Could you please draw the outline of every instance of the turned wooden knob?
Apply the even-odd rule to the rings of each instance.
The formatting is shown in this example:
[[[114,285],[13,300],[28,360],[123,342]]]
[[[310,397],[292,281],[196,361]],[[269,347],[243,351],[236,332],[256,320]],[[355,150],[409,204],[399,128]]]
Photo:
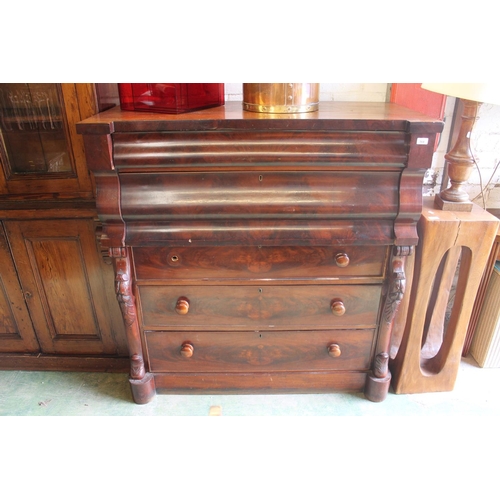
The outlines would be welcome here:
[[[176,304],[175,309],[177,313],[183,315],[188,313],[189,309],[189,300],[185,297],[179,297]]]
[[[339,267],[347,267],[349,264],[350,260],[347,254],[345,253],[338,253],[337,255],[336,253],[335,259],[336,265]]]
[[[181,356],[185,358],[189,358],[193,356],[194,352],[194,346],[188,342],[186,342],[182,344],[180,351]]]
[[[341,354],[341,350],[338,344],[331,344],[328,348],[328,354],[332,357],[339,357]]]
[[[331,309],[333,314],[337,316],[342,316],[345,312],[346,310],[343,302],[339,299],[334,299],[331,304]]]

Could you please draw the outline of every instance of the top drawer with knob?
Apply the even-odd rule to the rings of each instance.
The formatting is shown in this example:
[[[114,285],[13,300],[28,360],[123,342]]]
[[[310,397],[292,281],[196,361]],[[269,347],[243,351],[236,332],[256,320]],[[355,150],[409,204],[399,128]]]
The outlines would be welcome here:
[[[337,280],[354,277],[379,280],[383,279],[388,246],[338,246],[328,247],[289,246],[285,247],[243,246],[211,247],[137,247],[133,249],[135,271],[137,280],[174,280],[255,279],[280,279],[295,280],[306,279]]]
[[[215,220],[269,218],[277,220],[322,220],[361,218],[375,219],[396,217],[398,210],[398,187],[401,174],[399,170],[380,170],[366,168],[358,171],[275,171],[253,170],[248,172],[230,171],[189,172],[127,173],[120,176],[121,213],[124,220],[130,223],[139,220],[152,222],[161,221],[182,221],[196,219]]]

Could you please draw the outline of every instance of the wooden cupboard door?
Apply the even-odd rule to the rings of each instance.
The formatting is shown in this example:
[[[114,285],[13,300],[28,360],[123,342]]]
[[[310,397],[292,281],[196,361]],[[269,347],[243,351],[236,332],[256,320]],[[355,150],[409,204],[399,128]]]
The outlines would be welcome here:
[[[34,331],[21,287],[19,282],[14,263],[11,256],[3,228],[0,223],[0,352],[11,352],[34,353],[39,352],[40,348]]]
[[[5,223],[7,234],[33,323],[43,352],[63,354],[116,354],[117,349],[112,330],[110,309],[106,290],[109,284],[104,282],[102,269],[104,265],[96,244],[94,222],[90,220],[72,220],[61,220],[10,221]]]

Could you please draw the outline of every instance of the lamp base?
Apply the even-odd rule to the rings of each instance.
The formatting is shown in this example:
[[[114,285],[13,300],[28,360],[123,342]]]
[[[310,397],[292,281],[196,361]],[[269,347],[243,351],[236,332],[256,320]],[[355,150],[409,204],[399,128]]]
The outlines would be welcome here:
[[[441,209],[439,210],[447,211],[472,212],[473,203],[469,201],[461,202],[454,202],[446,200],[443,200],[439,194],[435,195],[434,203],[435,207]]]

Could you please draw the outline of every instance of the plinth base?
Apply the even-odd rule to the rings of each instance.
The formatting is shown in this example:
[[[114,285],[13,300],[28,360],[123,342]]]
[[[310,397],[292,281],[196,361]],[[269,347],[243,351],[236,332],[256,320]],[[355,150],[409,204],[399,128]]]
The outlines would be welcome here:
[[[373,402],[380,402],[384,401],[388,393],[391,381],[391,373],[389,372],[386,377],[382,378],[378,378],[371,374],[367,376],[366,384],[364,393],[367,399]]]
[[[152,373],[146,373],[144,377],[140,380],[134,379],[129,379],[130,384],[133,398],[135,403],[140,404],[146,404],[152,400],[156,394],[155,382],[154,377]]]
[[[471,212],[474,204],[470,201],[462,202],[452,202],[447,200],[443,200],[438,193],[435,197],[434,203],[435,207],[441,209],[439,210],[448,211]]]

